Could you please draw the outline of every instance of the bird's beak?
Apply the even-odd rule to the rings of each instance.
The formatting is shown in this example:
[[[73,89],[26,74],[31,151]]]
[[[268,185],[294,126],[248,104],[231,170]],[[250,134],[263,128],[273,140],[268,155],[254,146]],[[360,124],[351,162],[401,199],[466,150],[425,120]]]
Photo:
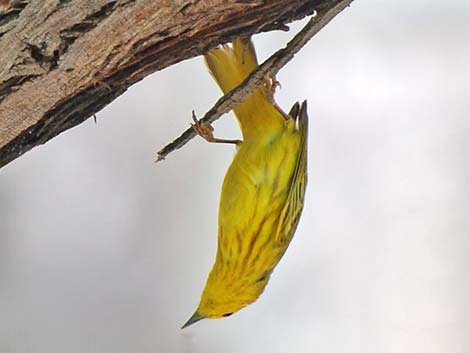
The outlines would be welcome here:
[[[197,310],[189,319],[181,328],[182,329],[183,329],[205,318],[203,317],[205,316],[200,315]]]

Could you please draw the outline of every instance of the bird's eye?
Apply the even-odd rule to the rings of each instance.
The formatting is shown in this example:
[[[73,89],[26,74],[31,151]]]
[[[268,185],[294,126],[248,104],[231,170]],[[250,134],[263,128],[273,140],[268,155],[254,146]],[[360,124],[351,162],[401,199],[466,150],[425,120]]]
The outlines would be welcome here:
[[[271,271],[267,271],[259,278],[258,278],[256,282],[259,283],[259,282],[263,282],[269,278]]]
[[[226,317],[233,315],[232,314],[234,313],[226,313],[221,316]]]

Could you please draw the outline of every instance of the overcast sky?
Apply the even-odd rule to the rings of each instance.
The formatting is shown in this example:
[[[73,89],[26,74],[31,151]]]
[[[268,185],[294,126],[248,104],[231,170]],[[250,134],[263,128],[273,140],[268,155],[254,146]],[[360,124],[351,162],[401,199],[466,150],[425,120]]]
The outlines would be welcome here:
[[[470,348],[470,239],[470,83],[470,5],[468,1],[401,1],[356,1],[308,44],[278,76],[283,88],[276,93],[277,102],[288,111],[294,101],[308,99],[310,116],[309,181],[304,212],[298,231],[260,300],[227,319],[203,321],[183,331],[179,328],[194,311],[215,256],[218,202],[222,179],[234,153],[234,146],[209,144],[198,138],[157,166],[152,162],[156,151],[189,126],[191,109],[201,116],[221,94],[199,57],[154,74],[136,85],[92,119],[40,146],[0,170],[0,353],[233,353],[312,353],[467,353]],[[283,45],[306,21],[294,24],[290,33],[267,33],[253,38],[261,60]],[[232,116],[228,115],[214,125],[217,137],[235,138],[241,135]]]

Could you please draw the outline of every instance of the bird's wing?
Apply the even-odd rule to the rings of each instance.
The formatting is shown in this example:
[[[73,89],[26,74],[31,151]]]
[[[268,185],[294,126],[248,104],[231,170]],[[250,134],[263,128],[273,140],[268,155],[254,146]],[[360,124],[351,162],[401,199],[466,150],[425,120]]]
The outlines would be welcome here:
[[[300,113],[298,113],[298,108],[293,110],[297,116],[292,118],[298,118],[298,129],[301,135],[301,137],[298,156],[289,191],[286,202],[281,212],[276,235],[276,241],[282,245],[290,242],[298,224],[303,207],[305,193],[307,181],[307,156],[308,124],[307,105],[305,100],[301,105]]]

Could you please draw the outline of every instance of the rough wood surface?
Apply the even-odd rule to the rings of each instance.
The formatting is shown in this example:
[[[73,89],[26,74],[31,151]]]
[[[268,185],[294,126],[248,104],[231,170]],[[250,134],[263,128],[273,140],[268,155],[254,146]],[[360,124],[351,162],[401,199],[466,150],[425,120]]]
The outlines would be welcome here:
[[[313,13],[314,9],[334,7],[340,0],[258,0],[254,1],[232,0],[114,0],[0,0],[0,168],[33,147],[84,121],[124,92],[131,85],[156,71],[186,59],[199,55],[209,48],[229,40],[234,36],[284,28],[286,23]]]

